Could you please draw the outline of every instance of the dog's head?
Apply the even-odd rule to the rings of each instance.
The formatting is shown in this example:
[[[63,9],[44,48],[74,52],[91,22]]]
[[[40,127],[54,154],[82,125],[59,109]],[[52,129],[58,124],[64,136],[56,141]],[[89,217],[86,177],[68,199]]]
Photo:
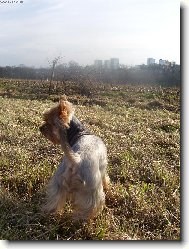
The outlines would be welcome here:
[[[62,96],[60,99],[59,104],[47,111],[43,114],[43,116],[44,124],[39,128],[42,134],[48,139],[55,144],[60,144],[59,124],[60,125],[66,129],[69,128],[69,125],[73,115],[74,111],[74,109],[71,103],[67,101],[67,100],[66,96]]]

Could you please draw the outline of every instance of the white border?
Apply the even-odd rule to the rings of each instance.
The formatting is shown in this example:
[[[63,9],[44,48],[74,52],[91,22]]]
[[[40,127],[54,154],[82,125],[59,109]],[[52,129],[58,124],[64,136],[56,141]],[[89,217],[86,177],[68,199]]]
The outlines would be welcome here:
[[[183,72],[182,78],[185,82],[182,82],[182,123],[182,158],[182,180],[184,180],[184,184],[182,184],[182,206],[183,204],[182,213],[182,227],[183,225],[182,233],[182,237],[183,241],[179,242],[171,242],[166,241],[154,242],[150,241],[126,242],[114,242],[116,241],[102,243],[104,242],[87,241],[85,242],[62,242],[58,243],[54,242],[16,242],[0,241],[0,249],[15,248],[33,248],[37,249],[43,247],[51,248],[54,246],[62,248],[78,247],[83,248],[103,246],[104,247],[112,247],[117,246],[127,248],[152,248],[158,248],[165,249],[169,248],[173,249],[174,248],[179,249],[177,248],[189,249],[189,221],[188,217],[189,207],[189,199],[187,190],[189,190],[189,167],[188,163],[189,151],[189,138],[188,134],[189,120],[189,66],[188,62],[189,56],[188,46],[189,42],[189,32],[188,28],[189,20],[189,0],[181,1],[181,6],[184,11],[184,18],[183,20],[184,24],[184,28],[182,29],[184,42],[182,40],[182,46],[185,45],[182,49],[183,54],[181,59],[182,74]]]

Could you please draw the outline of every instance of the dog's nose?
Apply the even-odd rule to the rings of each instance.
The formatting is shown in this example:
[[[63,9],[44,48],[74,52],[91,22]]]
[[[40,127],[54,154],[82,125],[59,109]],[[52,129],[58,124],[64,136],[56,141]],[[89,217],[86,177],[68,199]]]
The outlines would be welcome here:
[[[39,129],[41,133],[43,129],[43,126],[40,126]]]

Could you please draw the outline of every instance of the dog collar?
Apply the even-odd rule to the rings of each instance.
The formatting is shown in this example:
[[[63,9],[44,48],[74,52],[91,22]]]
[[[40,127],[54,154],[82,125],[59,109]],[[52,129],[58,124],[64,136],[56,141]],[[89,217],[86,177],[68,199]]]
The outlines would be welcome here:
[[[71,148],[76,142],[79,138],[85,135],[92,135],[92,134],[89,130],[85,128],[83,124],[74,116],[73,116],[71,121],[70,122],[70,126],[67,130],[67,135],[68,143],[70,144]]]

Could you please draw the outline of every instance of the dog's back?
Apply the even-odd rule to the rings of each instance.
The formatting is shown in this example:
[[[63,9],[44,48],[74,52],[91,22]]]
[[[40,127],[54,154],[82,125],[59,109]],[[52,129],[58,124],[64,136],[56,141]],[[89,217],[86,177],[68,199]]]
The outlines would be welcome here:
[[[72,150],[80,156],[81,160],[74,173],[73,174],[68,165],[69,165],[69,159],[65,156],[62,161],[53,178],[52,181],[56,183],[59,182],[59,186],[62,185],[62,191],[66,191],[65,192],[64,196],[67,195],[67,199],[70,199],[75,211],[75,218],[80,219],[87,219],[95,215],[102,210],[105,203],[105,195],[103,189],[103,184],[107,179],[106,169],[107,163],[107,152],[106,147],[103,142],[100,138],[94,135],[84,135],[72,146]]]
[[[95,185],[100,183],[99,182],[100,178],[95,179],[98,173],[102,176],[100,177],[103,178],[106,172],[107,160],[107,150],[105,145],[102,140],[98,137],[94,135],[85,135],[80,138],[72,147],[73,151],[78,153],[79,154],[81,158],[81,162],[78,168],[78,172],[81,177],[86,183],[87,185],[89,184],[91,188],[94,184],[94,188],[97,186]]]

